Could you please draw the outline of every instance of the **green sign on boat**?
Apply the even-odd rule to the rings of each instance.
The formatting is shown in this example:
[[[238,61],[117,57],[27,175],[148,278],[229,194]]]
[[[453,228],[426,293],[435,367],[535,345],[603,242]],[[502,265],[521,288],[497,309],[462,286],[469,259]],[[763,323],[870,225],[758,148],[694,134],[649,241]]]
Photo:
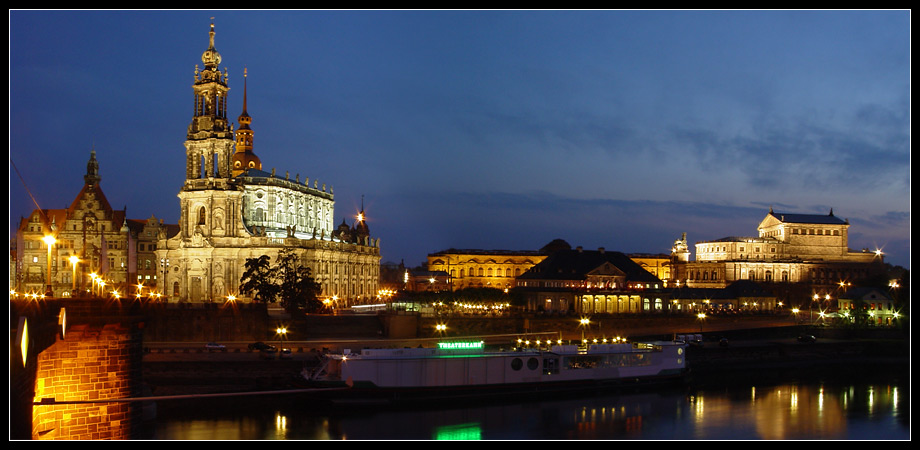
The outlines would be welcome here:
[[[457,350],[478,349],[482,349],[484,344],[481,340],[480,342],[444,342],[438,343],[438,348],[444,350]]]

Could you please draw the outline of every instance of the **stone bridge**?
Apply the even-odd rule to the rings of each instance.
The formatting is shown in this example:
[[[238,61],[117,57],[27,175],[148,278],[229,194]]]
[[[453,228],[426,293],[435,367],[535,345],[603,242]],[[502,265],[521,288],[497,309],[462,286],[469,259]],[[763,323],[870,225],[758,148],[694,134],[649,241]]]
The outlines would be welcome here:
[[[144,317],[130,306],[102,299],[54,299],[41,301],[10,300],[11,335],[10,343],[10,438],[40,440],[129,439],[141,425],[143,405],[139,402],[117,401],[141,396],[142,344]]]

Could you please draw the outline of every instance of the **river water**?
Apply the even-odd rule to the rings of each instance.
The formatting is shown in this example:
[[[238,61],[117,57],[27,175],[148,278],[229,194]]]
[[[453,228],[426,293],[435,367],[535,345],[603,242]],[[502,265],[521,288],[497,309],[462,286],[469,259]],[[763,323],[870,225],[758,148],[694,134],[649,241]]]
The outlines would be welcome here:
[[[251,398],[193,403],[162,404],[158,419],[150,424],[142,439],[169,440],[655,440],[910,440],[909,377],[882,374],[872,377],[861,377],[857,380],[815,378],[802,382],[735,382],[730,385],[697,384],[664,390],[572,396],[561,398],[459,406],[400,408],[327,408],[296,397],[274,398]]]

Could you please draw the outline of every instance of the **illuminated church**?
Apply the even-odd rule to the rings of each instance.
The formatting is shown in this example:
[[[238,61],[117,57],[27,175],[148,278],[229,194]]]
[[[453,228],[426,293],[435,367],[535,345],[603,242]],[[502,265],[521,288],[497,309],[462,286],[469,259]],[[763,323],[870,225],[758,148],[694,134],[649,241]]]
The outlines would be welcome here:
[[[235,133],[227,112],[229,86],[226,68],[222,74],[218,66],[222,59],[214,45],[215,31],[211,24],[209,45],[202,55],[203,69],[196,65],[193,85],[194,107],[186,138],[186,179],[179,193],[181,211],[177,234],[160,241],[156,252],[160,265],[167,268],[163,281],[165,293],[173,300],[198,301],[219,300],[235,294],[247,259],[267,255],[274,260],[281,249],[294,249],[303,264],[311,268],[313,277],[322,287],[322,297],[337,299],[344,304],[362,303],[375,297],[378,288],[380,255],[379,240],[371,237],[363,210],[358,214],[353,226],[333,227],[334,197],[332,187],[307,178],[263,171],[261,159],[254,152],[252,118],[248,115],[244,74],[243,112],[238,118],[239,126]]]

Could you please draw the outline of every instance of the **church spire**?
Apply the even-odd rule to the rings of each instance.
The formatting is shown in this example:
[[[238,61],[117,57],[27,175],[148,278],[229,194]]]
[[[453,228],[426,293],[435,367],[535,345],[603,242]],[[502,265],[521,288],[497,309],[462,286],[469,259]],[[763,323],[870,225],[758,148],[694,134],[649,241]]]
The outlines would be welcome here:
[[[244,86],[243,109],[241,114],[238,118],[239,124],[235,137],[236,149],[232,159],[232,172],[234,177],[239,175],[247,170],[252,169],[261,170],[261,161],[253,152],[253,132],[250,126],[252,119],[248,113],[247,107],[248,87],[247,83],[248,77],[248,70],[244,68]]]

